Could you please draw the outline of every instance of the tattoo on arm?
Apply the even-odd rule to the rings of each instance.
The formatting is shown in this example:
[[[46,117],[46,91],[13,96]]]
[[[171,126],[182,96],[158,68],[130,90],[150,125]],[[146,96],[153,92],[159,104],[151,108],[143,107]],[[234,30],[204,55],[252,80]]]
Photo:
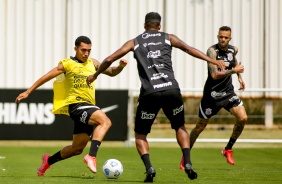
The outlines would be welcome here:
[[[216,55],[214,49],[210,47],[207,52],[207,56],[208,56],[213,59],[216,59]]]

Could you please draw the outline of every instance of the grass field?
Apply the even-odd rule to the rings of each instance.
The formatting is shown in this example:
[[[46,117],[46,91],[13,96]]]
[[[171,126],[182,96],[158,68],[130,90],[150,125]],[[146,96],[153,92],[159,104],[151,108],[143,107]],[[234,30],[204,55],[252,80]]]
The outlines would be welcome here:
[[[90,172],[83,161],[83,156],[89,152],[89,143],[83,154],[54,164],[46,173],[44,177],[37,177],[37,170],[41,164],[41,156],[45,153],[53,154],[71,141],[0,141],[0,184],[74,184],[84,183],[85,184],[91,184],[96,183],[100,184],[113,183],[126,184],[143,183],[145,169],[142,162],[137,153],[135,147],[124,147],[124,142],[103,142],[98,154],[98,173],[95,175]],[[220,155],[220,151],[224,147],[226,143],[196,143],[191,153],[193,166],[198,173],[198,179],[191,181],[179,168],[179,164],[181,157],[181,152],[176,143],[150,143],[151,147],[150,150],[152,163],[158,174],[153,183],[166,184],[179,184],[183,183],[206,184],[282,184],[282,143],[271,144],[253,143],[236,143],[233,149],[234,153],[235,165],[231,165],[227,164],[226,159]],[[119,179],[110,180],[104,177],[101,167],[106,159],[115,158],[121,161],[124,167],[124,172]],[[240,138],[269,139],[282,139],[282,130],[253,130],[245,129]],[[229,138],[232,129],[221,131],[207,129],[201,134],[199,138]],[[149,137],[163,137],[170,138],[175,136],[173,130],[168,130],[154,129]]]
[[[37,184],[42,183],[47,184],[68,183],[66,184],[79,183],[97,183],[101,184],[108,183],[121,183],[119,184],[143,183],[145,169],[141,160],[137,154],[135,148],[107,147],[101,147],[98,156],[98,173],[95,175],[90,172],[82,161],[83,155],[87,153],[87,148],[83,154],[55,164],[47,171],[44,177],[37,177],[36,172],[41,163],[40,157],[44,153],[54,153],[62,147],[17,147],[9,146],[0,148],[1,157],[0,162],[0,183],[7,184]],[[282,183],[282,160],[281,158],[282,148],[250,148],[240,148],[234,149],[234,156],[236,164],[232,165],[227,164],[225,158],[220,155],[220,149],[216,148],[200,148],[192,150],[192,159],[193,165],[198,173],[198,179],[191,181],[179,168],[179,164],[181,153],[178,148],[154,148],[151,148],[151,159],[157,173],[154,183],[166,184],[179,183],[199,183],[224,184],[228,183],[241,184],[263,184]],[[119,179],[106,179],[101,170],[104,161],[110,158],[115,158],[120,160],[123,164],[124,168],[124,172]]]

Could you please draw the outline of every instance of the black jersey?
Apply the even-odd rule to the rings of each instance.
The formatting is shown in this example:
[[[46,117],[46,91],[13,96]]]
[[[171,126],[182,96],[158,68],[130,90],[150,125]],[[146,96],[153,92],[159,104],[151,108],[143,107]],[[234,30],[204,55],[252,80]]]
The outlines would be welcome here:
[[[220,99],[224,97],[228,92],[233,91],[234,91],[234,87],[232,83],[232,79],[231,75],[223,78],[221,79],[214,80],[211,76],[210,72],[208,70],[208,77],[205,84],[204,91],[204,95],[210,95],[215,99]],[[218,44],[216,44],[212,46],[216,52],[217,53],[216,60],[224,60],[225,66],[226,66],[226,70],[231,70],[236,65],[235,54],[235,50],[234,46],[228,45],[228,47],[227,51],[224,51],[219,48]]]
[[[176,80],[173,71],[171,57],[172,47],[170,42],[168,38],[168,34],[167,33],[151,30],[152,31],[147,31],[141,34],[134,39],[134,57],[137,61],[137,66],[140,80],[142,84],[140,91],[140,97],[147,94],[154,92],[166,90],[168,89],[179,88],[178,82]]]

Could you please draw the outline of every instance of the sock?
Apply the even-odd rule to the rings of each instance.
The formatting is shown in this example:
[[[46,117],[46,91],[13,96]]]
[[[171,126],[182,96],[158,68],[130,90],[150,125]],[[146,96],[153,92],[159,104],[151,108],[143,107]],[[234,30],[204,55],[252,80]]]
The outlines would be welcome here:
[[[92,140],[91,143],[89,155],[93,157],[96,157],[97,155],[98,150],[101,144],[101,142],[97,140]]]
[[[224,148],[227,150],[231,150],[236,141],[236,139],[230,138],[230,139],[226,147]]]
[[[183,148],[182,151],[184,157],[185,163],[186,164],[187,163],[191,165],[192,165],[190,158],[190,149],[188,148]]]
[[[61,156],[60,151],[56,153],[50,157],[49,157],[48,161],[47,161],[49,165],[51,165],[59,161],[63,160]]]
[[[152,165],[150,161],[150,157],[149,154],[145,154],[141,156],[141,158],[146,168],[146,172],[151,166],[152,168]]]

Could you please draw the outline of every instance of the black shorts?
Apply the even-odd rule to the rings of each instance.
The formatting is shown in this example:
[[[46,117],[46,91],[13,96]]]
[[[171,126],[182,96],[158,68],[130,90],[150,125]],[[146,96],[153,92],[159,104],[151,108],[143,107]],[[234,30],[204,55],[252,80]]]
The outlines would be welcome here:
[[[90,136],[93,132],[93,126],[87,124],[91,116],[95,111],[100,109],[100,108],[92,104],[87,103],[83,102],[85,103],[81,103],[71,104],[69,106],[69,112],[70,116],[74,122],[74,129],[73,134],[77,134],[84,133],[88,134]]]
[[[137,106],[135,121],[135,127],[134,132],[141,134],[146,135],[150,133],[151,127],[160,109],[162,108],[166,116],[170,121],[172,129],[177,129],[182,126],[185,122],[184,117],[184,107],[181,92],[180,94],[180,89],[175,88],[175,89],[166,90],[164,91],[156,92],[146,95],[139,99]]]
[[[238,106],[243,106],[243,103],[239,97],[233,92],[228,92],[223,98],[219,99],[214,99],[213,97],[208,95],[204,95],[200,103],[198,116],[201,118],[208,119],[217,114],[220,109],[223,108],[228,111],[230,111],[230,108]]]

